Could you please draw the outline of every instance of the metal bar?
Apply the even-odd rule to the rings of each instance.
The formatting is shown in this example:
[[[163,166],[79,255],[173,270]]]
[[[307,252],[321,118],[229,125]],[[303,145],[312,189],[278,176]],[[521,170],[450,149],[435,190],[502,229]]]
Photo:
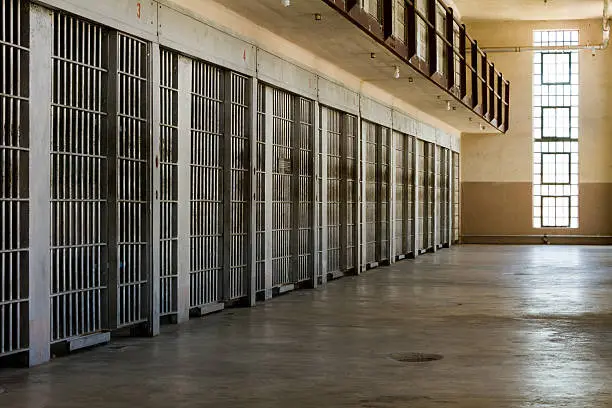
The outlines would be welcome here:
[[[450,91],[455,85],[455,65],[454,42],[454,13],[452,8],[448,8],[446,12],[446,34],[447,62],[446,66],[447,86]]]
[[[29,235],[30,251],[28,256],[29,272],[28,281],[29,285],[29,362],[30,366],[44,363],[50,359],[50,292],[51,288],[50,255],[50,222],[43,222],[49,218],[49,203],[51,196],[50,181],[51,111],[49,107],[52,100],[52,88],[49,74],[52,70],[53,32],[53,17],[47,10],[33,3],[30,7],[29,23],[30,53],[29,88],[36,91],[36,97],[30,101],[29,110],[37,114],[30,116],[28,125],[30,134],[29,181],[30,202],[29,215]]]
[[[466,97],[467,93],[467,61],[466,34],[466,29],[465,24],[461,24],[460,29],[460,53],[461,57],[460,70],[460,77],[461,81],[460,86],[460,99],[462,100]]]
[[[475,40],[471,45],[471,65],[472,73],[471,88],[472,86],[471,95],[471,105],[472,109],[476,108],[479,104],[479,92],[478,61],[478,55],[479,55],[477,42]]]
[[[483,117],[487,117],[489,113],[488,83],[488,62],[486,54],[481,55],[481,73],[482,79],[480,84],[481,94],[482,108],[482,112]]]
[[[493,120],[496,113],[496,108],[495,85],[495,77],[496,79],[494,64],[492,63],[488,65],[489,69],[488,76],[488,87],[489,91],[488,100],[488,114],[487,118],[491,121]]]
[[[380,0],[382,7],[382,21],[384,38],[385,40],[391,37],[393,33],[393,25],[394,21],[393,10],[393,4],[394,0]]]
[[[504,103],[504,116],[503,123],[504,121],[503,129],[506,133],[509,129],[510,113],[510,87],[509,83],[505,82]]]
[[[388,194],[390,198],[388,202],[389,242],[389,260],[391,264],[395,263],[397,252],[396,243],[397,245],[397,227],[396,223],[397,219],[397,201],[398,203],[397,191],[398,185],[403,184],[397,182],[397,170],[401,168],[398,165],[396,149],[397,150],[400,144],[396,138],[397,132],[390,130],[390,134],[389,148],[391,153],[389,156],[389,168],[388,175],[389,179]]]
[[[438,26],[437,28],[436,7],[437,0],[427,0],[427,17],[429,25],[428,30],[427,39],[428,37],[428,59],[429,69],[428,73],[430,77],[437,72],[437,64],[438,52],[437,48],[438,44],[437,39],[437,34]]]
[[[406,2],[405,23],[406,28],[407,32],[406,36],[407,54],[407,59],[410,60],[417,55],[417,39],[418,37],[417,32],[416,11],[414,2]]]

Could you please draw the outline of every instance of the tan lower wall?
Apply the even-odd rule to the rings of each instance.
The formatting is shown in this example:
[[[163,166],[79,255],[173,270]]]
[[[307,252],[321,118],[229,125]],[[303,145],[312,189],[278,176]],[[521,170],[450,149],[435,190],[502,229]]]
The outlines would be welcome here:
[[[612,183],[584,183],[580,185],[579,229],[536,229],[532,227],[532,184],[527,182],[462,182],[461,234],[465,243],[485,243],[497,239],[502,243],[509,242],[524,243],[515,236],[536,236],[540,237],[544,235],[585,236],[612,236]],[[516,239],[500,239],[514,235]]]

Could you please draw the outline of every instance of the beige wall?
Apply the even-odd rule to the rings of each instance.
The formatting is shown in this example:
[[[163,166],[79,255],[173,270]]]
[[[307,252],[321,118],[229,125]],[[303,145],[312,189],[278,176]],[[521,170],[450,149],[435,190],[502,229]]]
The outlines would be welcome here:
[[[538,230],[531,228],[532,134],[532,53],[491,53],[490,57],[497,67],[511,83],[511,114],[510,131],[504,135],[462,135],[462,185],[463,195],[462,218],[462,232],[464,236],[497,235],[540,235],[544,234],[612,235],[612,208],[612,121],[608,118],[612,112],[612,82],[609,68],[612,63],[612,47],[605,51],[598,51],[594,57],[590,51],[580,51],[580,206],[579,210],[580,228],[576,230]],[[476,22],[468,24],[468,31],[484,47],[528,46],[532,44],[532,31],[538,29],[580,29],[580,44],[597,44],[601,42],[601,20],[557,22]]]

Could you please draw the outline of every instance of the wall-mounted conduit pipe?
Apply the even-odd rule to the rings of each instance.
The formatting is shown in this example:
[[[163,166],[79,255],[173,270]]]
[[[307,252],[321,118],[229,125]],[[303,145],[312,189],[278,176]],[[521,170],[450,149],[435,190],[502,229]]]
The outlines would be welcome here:
[[[493,47],[483,48],[482,51],[486,53],[515,53],[522,52],[545,51],[566,51],[585,50],[589,50],[594,52],[598,50],[604,50],[608,48],[610,37],[610,27],[609,4],[610,0],[604,0],[603,21],[602,43],[595,45],[556,46],[547,47],[525,46],[501,47]]]

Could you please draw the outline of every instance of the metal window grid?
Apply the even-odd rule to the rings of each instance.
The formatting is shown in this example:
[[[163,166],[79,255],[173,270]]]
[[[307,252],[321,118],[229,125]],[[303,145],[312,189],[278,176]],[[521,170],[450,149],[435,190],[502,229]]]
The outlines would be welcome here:
[[[533,228],[555,227],[578,228],[578,198],[579,168],[578,164],[579,98],[579,58],[575,51],[543,51],[534,53],[533,96],[534,173],[533,184]],[[579,34],[577,30],[534,31],[534,46],[560,46],[577,45],[579,41]]]

